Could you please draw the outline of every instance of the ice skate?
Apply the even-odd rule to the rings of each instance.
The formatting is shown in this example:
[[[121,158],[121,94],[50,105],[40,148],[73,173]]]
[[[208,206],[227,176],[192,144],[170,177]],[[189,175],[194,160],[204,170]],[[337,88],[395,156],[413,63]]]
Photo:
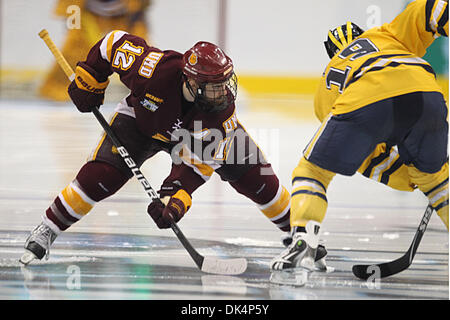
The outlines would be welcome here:
[[[271,261],[270,266],[272,271],[270,279],[270,283],[293,285],[300,286],[305,285],[308,280],[308,274],[313,271],[318,270],[326,270],[325,258],[326,251],[323,245],[319,252],[319,236],[320,224],[311,220],[306,226],[306,232],[295,232],[292,237],[292,242],[282,253]]]
[[[314,270],[317,271],[327,271],[326,260],[327,251],[324,245],[322,244],[318,244],[314,260]],[[293,229],[292,232],[286,232],[286,233],[282,235],[281,240],[282,244],[287,248],[292,244],[293,240],[293,234],[296,234],[295,229]]]
[[[41,222],[31,233],[27,239],[25,245],[25,251],[19,261],[23,264],[27,265],[35,259],[41,260],[45,256],[47,261],[50,253],[50,247],[56,238],[57,234],[45,224]]]
[[[296,268],[302,268],[313,271],[314,267],[315,256],[317,249],[312,247],[307,243],[305,238],[307,238],[305,233],[297,233],[293,235],[293,240],[290,246],[283,251],[279,256],[272,260],[270,265],[272,270],[282,270]]]

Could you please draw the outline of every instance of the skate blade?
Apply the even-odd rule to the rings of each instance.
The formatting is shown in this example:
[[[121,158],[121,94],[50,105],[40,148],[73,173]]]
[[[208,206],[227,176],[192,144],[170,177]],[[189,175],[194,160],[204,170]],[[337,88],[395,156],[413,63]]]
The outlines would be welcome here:
[[[27,265],[32,261],[37,258],[36,255],[31,252],[32,251],[25,250],[25,252],[19,260],[19,262],[23,264],[23,265]]]
[[[334,272],[335,268],[331,267],[326,265],[325,259],[321,259],[317,261],[316,260],[314,266],[314,270],[315,272],[328,273]]]
[[[327,266],[325,267],[319,267],[321,268],[315,267],[314,271],[320,273],[332,273],[336,270],[335,269],[334,267]]]
[[[291,269],[279,271],[272,271],[270,277],[269,282],[275,284],[281,285],[300,286],[304,286],[308,281],[309,275],[312,271],[304,268],[295,268]]]

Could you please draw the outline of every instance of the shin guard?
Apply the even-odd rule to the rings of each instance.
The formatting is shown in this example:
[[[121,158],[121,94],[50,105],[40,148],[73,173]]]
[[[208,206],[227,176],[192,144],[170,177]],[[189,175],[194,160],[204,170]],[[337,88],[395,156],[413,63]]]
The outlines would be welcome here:
[[[96,203],[110,196],[119,190],[129,179],[117,169],[110,165],[103,162],[93,161],[85,164],[80,170],[76,178],[65,188],[61,192],[55,199],[46,212],[43,218],[45,223],[49,226],[57,233],[65,230],[89,213]]]
[[[325,216],[328,203],[327,204],[326,190],[335,173],[321,168],[315,165],[304,158],[302,158],[293,172],[292,179],[293,186],[291,200],[291,226],[305,227],[307,223],[311,220],[321,223]]]
[[[238,180],[230,183],[233,188],[237,191],[253,201],[264,215],[282,231],[290,231],[290,226],[289,222],[290,218],[290,200],[289,193],[284,186],[280,184],[279,180],[269,164],[260,164],[253,167],[249,170]]]
[[[449,195],[448,182],[449,174],[448,163],[445,163],[439,171],[431,174],[422,172],[413,166],[408,168],[411,179],[428,198],[429,202],[449,230],[448,219],[449,221]]]

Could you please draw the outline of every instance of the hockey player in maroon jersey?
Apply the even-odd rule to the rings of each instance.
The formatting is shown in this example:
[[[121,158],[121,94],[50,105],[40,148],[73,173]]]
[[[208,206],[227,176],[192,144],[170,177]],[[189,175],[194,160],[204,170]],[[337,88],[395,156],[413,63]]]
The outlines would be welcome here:
[[[68,88],[69,95],[80,112],[91,112],[93,108],[102,104],[109,77],[115,71],[131,93],[118,104],[110,124],[116,135],[139,166],[159,151],[170,152],[173,161],[171,172],[164,181],[159,192],[165,205],[154,202],[148,206],[148,213],[159,228],[169,228],[171,216],[176,222],[183,217],[192,205],[191,197],[194,191],[208,180],[215,171],[239,193],[252,200],[267,217],[282,231],[290,231],[290,194],[280,183],[270,164],[264,159],[258,147],[237,120],[234,103],[237,91],[237,82],[231,59],[216,45],[206,42],[199,42],[183,54],[170,50],[163,51],[157,48],[148,46],[142,38],[118,30],[111,32],[92,47],[85,61],[77,63],[75,79]],[[105,133],[86,164],[82,166],[76,177],[54,200],[44,214],[42,223],[32,231],[25,244],[25,253],[20,260],[26,265],[34,259],[48,258],[50,246],[58,235],[85,216],[95,204],[117,192],[133,175]]]

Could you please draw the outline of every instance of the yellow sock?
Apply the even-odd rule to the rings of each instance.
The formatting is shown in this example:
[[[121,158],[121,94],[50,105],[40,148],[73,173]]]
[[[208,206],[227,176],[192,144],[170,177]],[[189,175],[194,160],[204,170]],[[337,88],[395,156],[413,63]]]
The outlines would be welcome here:
[[[411,179],[428,198],[430,203],[447,228],[448,231],[449,227],[448,223],[449,217],[449,211],[448,202],[449,198],[448,183],[449,172],[448,163],[446,163],[442,166],[441,170],[435,173],[424,173],[413,167],[409,167],[408,169]]]
[[[327,208],[326,190],[335,173],[321,168],[315,165],[304,158],[302,158],[293,172],[292,177],[293,188],[291,198],[291,227],[299,226],[301,227],[305,227],[308,221],[313,220],[321,223],[325,216]]]

